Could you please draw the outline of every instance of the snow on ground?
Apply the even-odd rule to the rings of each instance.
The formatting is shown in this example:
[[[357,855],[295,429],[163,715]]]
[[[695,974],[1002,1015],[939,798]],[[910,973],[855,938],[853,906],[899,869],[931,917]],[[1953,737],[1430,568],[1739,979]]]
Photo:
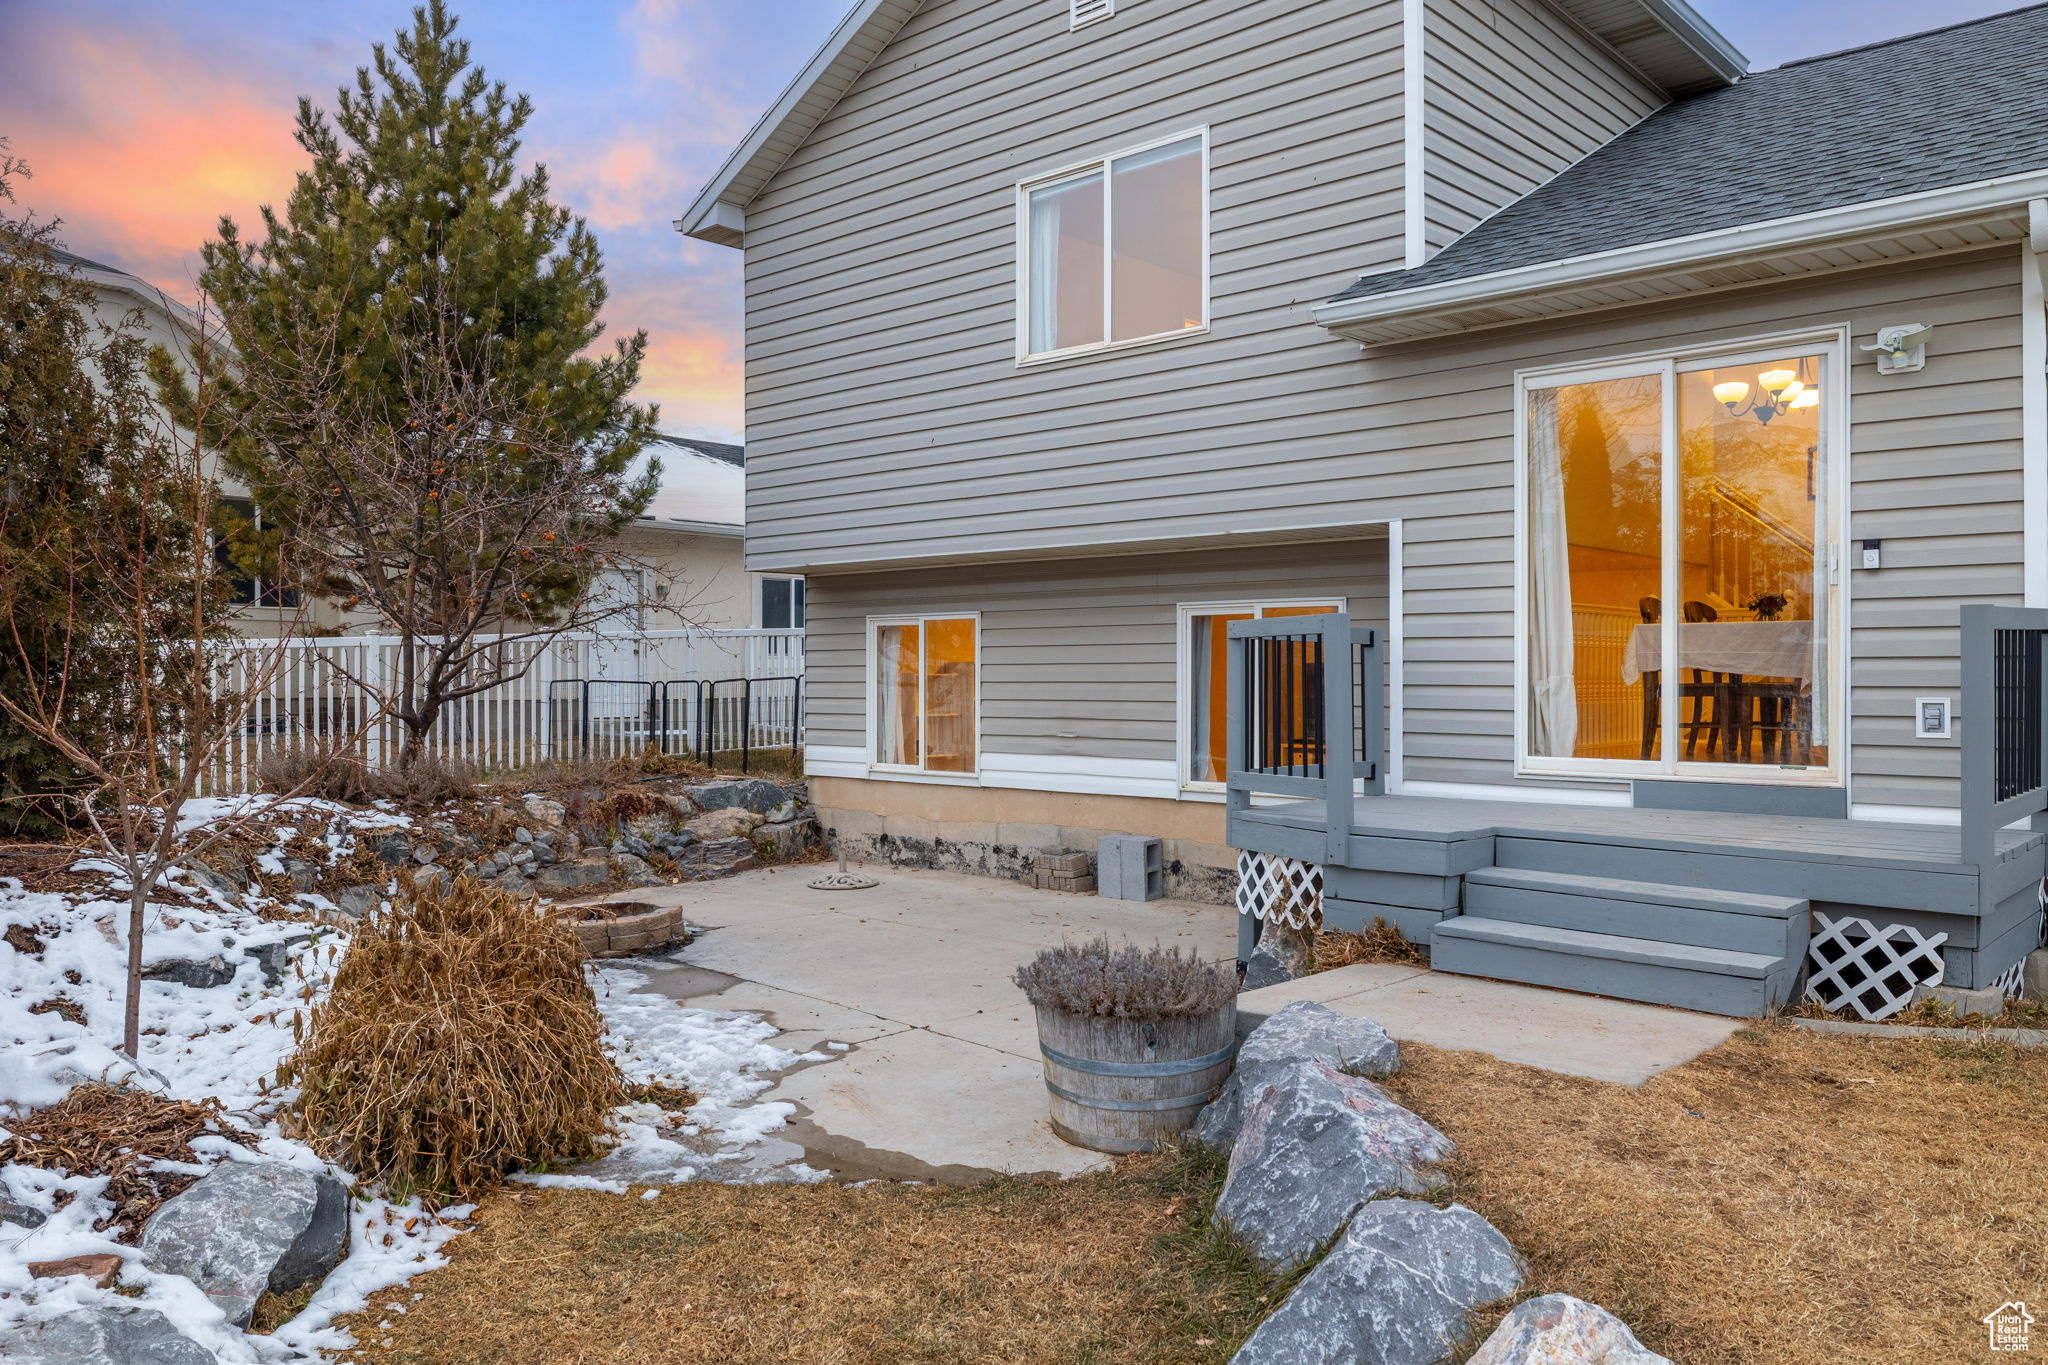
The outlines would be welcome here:
[[[200,1162],[262,1159],[321,1166],[313,1150],[280,1134],[274,1115],[286,1096],[272,1087],[276,1070],[294,1046],[293,1017],[321,996],[347,950],[346,932],[301,919],[263,919],[179,873],[152,900],[144,944],[144,965],[218,958],[233,972],[222,984],[204,987],[149,980],[143,993],[141,1071],[120,1054],[128,909],[120,879],[109,873],[100,894],[71,896],[26,891],[18,880],[0,878],[0,932],[22,925],[44,944],[40,957],[0,947],[0,1136],[12,1116],[55,1101],[81,1080],[133,1081],[181,1098],[215,1097],[261,1141],[253,1153],[223,1139],[198,1139]],[[0,1225],[0,1338],[19,1325],[113,1298],[81,1277],[34,1280],[26,1264],[103,1251],[124,1257],[125,1302],[155,1308],[225,1363],[315,1361],[353,1344],[333,1319],[366,1306],[371,1295],[445,1262],[444,1245],[464,1228],[468,1205],[439,1214],[358,1191],[350,1253],[297,1317],[269,1337],[240,1333],[187,1279],[147,1271],[136,1252],[91,1227],[111,1210],[103,1179],[0,1165],[0,1195],[49,1215],[40,1229]],[[701,1097],[676,1126],[654,1104],[625,1105],[615,1117],[619,1141],[606,1157],[574,1172],[530,1177],[536,1183],[614,1190],[699,1179],[792,1181],[824,1178],[801,1163],[799,1149],[766,1136],[787,1122],[792,1105],[754,1102],[776,1071],[823,1054],[798,1055],[770,1045],[776,1029],[753,1015],[685,1007],[641,987],[648,978],[628,966],[593,967],[592,979],[619,1063],[630,1081],[679,1085]],[[387,830],[408,823],[405,816],[307,799],[288,803],[301,826],[325,825],[332,857],[346,854],[357,830]],[[183,811],[180,826],[194,830],[237,809],[233,802],[194,802]],[[42,1005],[55,1000],[83,1013],[83,1024]]]

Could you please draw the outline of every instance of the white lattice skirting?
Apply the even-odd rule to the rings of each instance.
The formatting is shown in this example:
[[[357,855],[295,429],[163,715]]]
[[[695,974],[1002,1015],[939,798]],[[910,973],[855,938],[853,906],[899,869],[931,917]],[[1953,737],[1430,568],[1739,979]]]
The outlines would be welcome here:
[[[1323,886],[1323,867],[1295,859],[1241,849],[1237,860],[1238,882],[1235,902],[1240,913],[1262,921],[1303,929],[1312,928],[1319,918]]]
[[[1991,983],[1991,988],[1997,989],[2008,998],[2020,999],[2022,991],[2025,962],[2023,958]]]
[[[1879,926],[1862,917],[1814,914],[1815,931],[1809,943],[1809,974],[1805,997],[1830,1009],[1848,1008],[1865,1020],[1882,1020],[1909,1006],[1917,986],[1940,984],[1946,967],[1940,950],[1948,933],[1924,934],[1902,923]]]

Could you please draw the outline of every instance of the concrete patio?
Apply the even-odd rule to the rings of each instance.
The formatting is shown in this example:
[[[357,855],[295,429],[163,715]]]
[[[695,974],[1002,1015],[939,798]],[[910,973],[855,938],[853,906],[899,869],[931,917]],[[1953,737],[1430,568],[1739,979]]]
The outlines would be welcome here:
[[[1019,883],[948,873],[866,867],[881,885],[867,890],[818,892],[805,884],[830,868],[812,865],[758,871],[723,880],[632,892],[631,899],[682,904],[698,938],[672,960],[651,959],[648,988],[698,1007],[760,1012],[784,1031],[775,1045],[832,1057],[789,1069],[765,1098],[794,1102],[799,1116],[781,1136],[803,1148],[807,1162],[842,1175],[961,1181],[997,1172],[1079,1174],[1108,1159],[1064,1143],[1050,1131],[1033,1014],[1009,977],[1016,967],[1041,947],[1096,936],[1190,948],[1209,958],[1234,953],[1235,913],[1227,907],[1171,901],[1139,903],[1034,890]],[[1398,967],[1358,966],[1243,995],[1240,1008],[1259,1017],[1295,998],[1321,999],[1344,1014],[1371,1014],[1400,1039],[1492,1053],[1506,1060],[1634,1084],[1724,1041],[1738,1021]]]

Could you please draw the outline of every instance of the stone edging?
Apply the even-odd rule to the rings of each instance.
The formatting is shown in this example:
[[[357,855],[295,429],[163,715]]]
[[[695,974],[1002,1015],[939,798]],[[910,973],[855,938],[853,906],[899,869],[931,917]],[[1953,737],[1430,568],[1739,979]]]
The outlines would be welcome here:
[[[1818,1033],[1899,1038],[1941,1038],[1961,1040],[1988,1038],[2024,1047],[2048,1047],[2048,1030],[2008,1028],[1980,1028],[1917,1026],[1794,1017],[1791,1021],[1795,1027]]]

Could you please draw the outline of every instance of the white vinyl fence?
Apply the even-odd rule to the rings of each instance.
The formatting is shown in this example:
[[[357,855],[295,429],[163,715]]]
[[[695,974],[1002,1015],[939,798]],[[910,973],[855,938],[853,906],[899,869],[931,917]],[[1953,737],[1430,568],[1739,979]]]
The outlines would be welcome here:
[[[802,630],[672,630],[564,635],[551,640],[505,642],[509,658],[533,660],[522,676],[447,705],[428,740],[431,753],[498,771],[550,759],[635,753],[648,749],[705,757],[801,747],[804,657]],[[282,664],[260,689],[246,728],[207,786],[215,793],[245,790],[265,754],[294,746],[343,747],[378,765],[396,761],[405,736],[398,721],[378,717],[375,690],[387,688],[401,669],[398,636],[343,636],[288,641],[250,640],[234,687],[247,688],[249,674],[265,672],[279,647],[287,651]]]

